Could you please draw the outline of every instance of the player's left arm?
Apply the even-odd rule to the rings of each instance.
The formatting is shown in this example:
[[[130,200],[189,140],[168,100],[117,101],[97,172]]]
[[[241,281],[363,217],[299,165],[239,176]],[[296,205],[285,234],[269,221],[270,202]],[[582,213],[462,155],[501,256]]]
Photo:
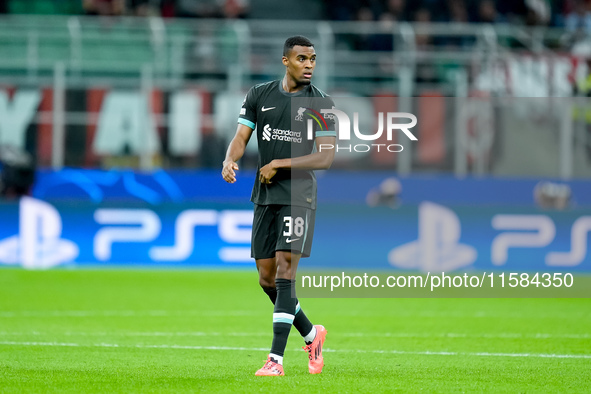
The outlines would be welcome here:
[[[259,174],[259,179],[261,183],[271,183],[271,180],[275,175],[279,169],[317,170],[322,170],[329,169],[334,159],[335,153],[336,137],[330,136],[324,136],[315,138],[316,147],[317,151],[313,153],[299,157],[273,160],[269,163],[261,168]]]

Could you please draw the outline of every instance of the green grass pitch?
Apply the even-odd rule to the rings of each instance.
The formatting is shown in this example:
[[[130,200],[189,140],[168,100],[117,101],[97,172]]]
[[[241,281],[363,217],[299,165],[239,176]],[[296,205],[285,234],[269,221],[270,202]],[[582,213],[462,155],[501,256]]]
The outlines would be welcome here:
[[[30,272],[16,269],[1,269],[0,274],[0,392],[112,393],[121,392],[326,392],[591,392],[591,299],[300,299],[302,306],[314,323],[326,325],[328,332],[325,348],[325,367],[322,375],[309,375],[302,340],[294,328],[285,355],[285,377],[255,377],[254,372],[264,364],[271,341],[271,303],[258,286],[255,270],[233,271],[172,270],[59,270]]]

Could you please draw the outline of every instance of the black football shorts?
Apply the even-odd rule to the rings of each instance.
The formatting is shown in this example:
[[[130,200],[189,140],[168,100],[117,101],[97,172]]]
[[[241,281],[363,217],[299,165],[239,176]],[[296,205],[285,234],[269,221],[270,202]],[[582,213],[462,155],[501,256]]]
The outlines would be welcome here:
[[[304,257],[309,257],[311,251],[315,219],[315,210],[308,208],[296,206],[282,205],[262,205],[254,204],[254,217],[252,230],[251,257],[257,259],[274,258],[276,251],[290,251],[293,253],[300,254]]]

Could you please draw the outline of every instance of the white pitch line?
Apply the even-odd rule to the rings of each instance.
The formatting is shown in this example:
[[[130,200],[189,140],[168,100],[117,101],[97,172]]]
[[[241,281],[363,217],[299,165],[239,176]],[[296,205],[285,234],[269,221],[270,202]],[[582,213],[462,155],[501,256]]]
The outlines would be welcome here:
[[[101,317],[106,316],[129,317],[149,316],[156,317],[187,316],[238,316],[269,315],[265,310],[203,311],[192,310],[180,311],[152,310],[145,311],[125,310],[91,311],[74,310],[66,311],[0,311],[0,317],[10,318],[13,317],[91,317],[96,316]],[[570,312],[566,313],[562,312],[558,313],[529,315],[523,312],[505,313],[493,313],[482,311],[476,311],[472,313],[465,313],[454,311],[417,311],[415,312],[397,312],[397,316],[404,317],[433,318],[504,318],[527,319],[564,318],[570,319],[591,317],[591,312],[584,311]],[[367,317],[382,316],[378,313],[337,312],[330,313],[335,316],[358,317]]]
[[[548,354],[526,353],[502,353],[480,352],[452,352],[430,351],[410,351],[388,350],[334,349],[326,348],[322,350],[326,352],[345,353],[391,354],[408,355],[454,356],[504,357],[558,358],[563,359],[591,359],[591,354]],[[170,349],[199,350],[219,350],[242,351],[267,351],[268,348],[227,347],[223,346],[201,346],[179,345],[124,345],[100,343],[96,344],[84,344],[53,342],[21,342],[3,341],[0,345],[15,346],[36,346],[59,347],[105,347],[128,348],[147,348]],[[300,351],[300,349],[287,349],[294,351]]]
[[[233,311],[167,311],[160,310],[144,311],[123,310],[119,311],[15,311],[0,311],[0,317],[8,318],[19,317],[108,317],[139,317],[146,316],[157,317],[186,316],[244,316],[268,314],[263,311],[247,311],[243,310]]]
[[[477,334],[455,333],[401,333],[392,333],[388,332],[386,333],[340,333],[336,335],[348,337],[378,337],[382,338],[386,337],[397,338],[469,338],[507,339],[591,339],[591,334],[558,334],[536,333],[527,334],[519,333],[487,333]]]
[[[421,333],[388,332],[384,333],[336,333],[335,336],[344,337],[368,337],[391,338],[454,338],[477,339],[485,338],[490,339],[591,339],[591,334],[560,334],[538,333],[522,334],[524,333],[487,333],[477,334],[455,333]],[[207,337],[211,336],[220,337],[265,337],[271,335],[266,332],[230,332],[226,333],[218,332],[73,332],[67,331],[59,334],[66,336],[112,336],[135,337]],[[41,332],[37,331],[25,332],[4,332],[0,331],[0,336],[34,336],[55,335],[55,333]]]

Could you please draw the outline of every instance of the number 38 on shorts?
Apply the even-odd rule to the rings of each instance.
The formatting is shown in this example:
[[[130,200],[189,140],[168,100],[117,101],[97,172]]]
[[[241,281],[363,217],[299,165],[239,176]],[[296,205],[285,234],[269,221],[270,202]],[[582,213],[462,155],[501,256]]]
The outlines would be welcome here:
[[[294,218],[290,216],[285,216],[283,219],[286,229],[283,233],[284,236],[289,237],[293,235],[297,237],[303,237],[305,228],[305,222],[304,218],[300,217]],[[295,222],[295,227],[294,225]]]
[[[315,215],[315,210],[304,207],[280,205],[255,205],[252,238],[252,257],[258,259],[275,257],[275,251],[290,251],[294,253],[302,254],[302,258],[310,255],[314,229]]]

